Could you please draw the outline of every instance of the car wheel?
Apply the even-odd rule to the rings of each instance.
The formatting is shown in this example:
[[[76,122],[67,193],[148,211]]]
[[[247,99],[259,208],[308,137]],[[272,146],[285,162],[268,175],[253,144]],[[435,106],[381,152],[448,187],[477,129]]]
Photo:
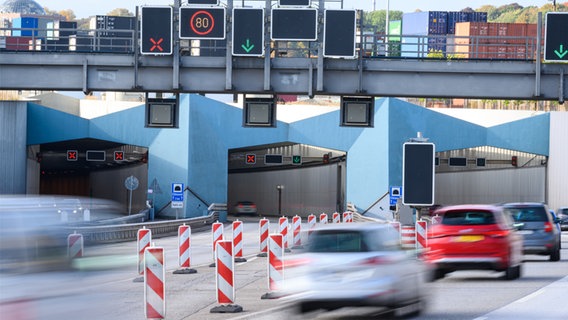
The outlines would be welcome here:
[[[521,274],[521,265],[516,265],[518,266],[511,266],[506,269],[505,274],[505,279],[508,280],[514,280],[520,278]]]
[[[558,248],[552,252],[549,259],[551,261],[559,261],[560,259],[560,248]]]
[[[434,282],[435,281],[444,278],[446,274],[446,271],[442,269],[435,269],[433,273],[433,274],[432,278]]]

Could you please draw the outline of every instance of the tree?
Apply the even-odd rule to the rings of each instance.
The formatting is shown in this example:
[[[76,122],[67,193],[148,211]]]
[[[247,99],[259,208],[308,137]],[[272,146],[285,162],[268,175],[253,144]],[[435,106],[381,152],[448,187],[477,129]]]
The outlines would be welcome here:
[[[107,15],[112,16],[119,16],[132,17],[135,15],[127,9],[123,8],[117,8],[107,13]]]
[[[378,10],[374,11],[365,13],[363,23],[365,30],[372,30],[378,33],[385,33],[386,17],[386,10]],[[389,21],[394,21],[402,19],[403,11],[389,11]]]

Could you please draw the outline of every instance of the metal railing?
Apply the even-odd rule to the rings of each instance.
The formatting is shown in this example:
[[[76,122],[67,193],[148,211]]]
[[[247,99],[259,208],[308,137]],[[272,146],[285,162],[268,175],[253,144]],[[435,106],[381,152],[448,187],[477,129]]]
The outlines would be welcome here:
[[[153,222],[147,222],[111,225],[89,226],[67,226],[63,229],[70,234],[76,232],[82,234],[85,242],[89,244],[115,242],[136,240],[138,230],[144,227],[151,230],[154,238],[176,234],[179,226],[185,224],[195,229],[202,228],[218,220],[219,216],[218,212],[214,211],[207,216],[192,218]]]
[[[403,35],[365,34],[356,36],[356,58],[361,57],[365,59],[446,59],[491,60],[536,60],[538,37],[486,36],[424,35]],[[84,53],[109,53],[136,54],[138,37],[135,30],[77,29],[66,29],[62,30],[29,28],[0,28],[0,52],[25,51]],[[227,40],[180,40],[180,56],[189,56],[226,57]],[[283,41],[273,41],[269,54],[273,57],[300,58],[314,58],[318,56],[318,43],[302,41],[287,42]]]

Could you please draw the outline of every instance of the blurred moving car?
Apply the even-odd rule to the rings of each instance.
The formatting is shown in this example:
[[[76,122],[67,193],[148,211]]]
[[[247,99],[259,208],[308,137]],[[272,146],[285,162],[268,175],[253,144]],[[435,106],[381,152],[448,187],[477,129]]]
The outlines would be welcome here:
[[[371,223],[351,223],[349,224],[333,224],[320,226],[310,234],[305,252],[293,255],[284,264],[286,278],[280,286],[286,295],[285,300],[290,301],[302,313],[320,309],[332,310],[347,307],[357,307],[362,306],[385,307],[389,309],[403,309],[408,313],[419,314],[425,305],[425,295],[424,284],[429,278],[429,269],[413,252],[407,252],[401,249],[398,232],[387,224]]]
[[[515,232],[512,219],[499,206],[483,205],[459,205],[444,207],[437,210],[433,213],[437,218],[438,223],[432,224],[428,233],[428,243],[429,249],[424,256],[425,260],[435,266],[434,279],[441,279],[448,273],[460,270],[485,270],[504,271],[506,280],[518,279],[521,275],[522,255],[522,237]]]
[[[561,231],[554,225],[560,221],[554,218],[545,204],[539,203],[530,203],[512,203],[504,204],[503,206],[507,213],[512,216],[515,222],[515,226],[518,230],[517,232],[523,236],[523,252],[526,254],[549,255],[549,261],[560,261]]]
[[[568,207],[561,207],[556,211],[562,231],[567,230],[568,230]]]
[[[235,214],[242,215],[256,215],[257,213],[257,207],[255,203],[251,201],[238,201],[234,208]]]

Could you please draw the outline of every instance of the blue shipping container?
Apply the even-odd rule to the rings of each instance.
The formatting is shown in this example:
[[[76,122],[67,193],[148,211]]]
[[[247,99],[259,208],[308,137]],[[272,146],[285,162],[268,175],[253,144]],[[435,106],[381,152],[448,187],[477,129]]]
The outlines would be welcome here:
[[[430,46],[429,42],[431,41],[427,35],[442,35],[446,34],[448,13],[440,11],[432,11],[430,12],[423,12],[405,13],[402,17],[402,29],[401,52],[401,57],[426,57]],[[444,46],[437,46],[434,48],[443,48],[445,53],[445,43]]]
[[[35,30],[13,30],[12,33],[13,36],[37,36],[38,34],[37,27],[38,29],[38,19],[33,17],[22,17],[18,18],[14,18],[12,21],[12,29],[37,29]]]
[[[487,12],[463,12],[460,11],[456,12],[448,12],[447,33],[450,34],[455,34],[455,24],[459,22],[487,22]]]

